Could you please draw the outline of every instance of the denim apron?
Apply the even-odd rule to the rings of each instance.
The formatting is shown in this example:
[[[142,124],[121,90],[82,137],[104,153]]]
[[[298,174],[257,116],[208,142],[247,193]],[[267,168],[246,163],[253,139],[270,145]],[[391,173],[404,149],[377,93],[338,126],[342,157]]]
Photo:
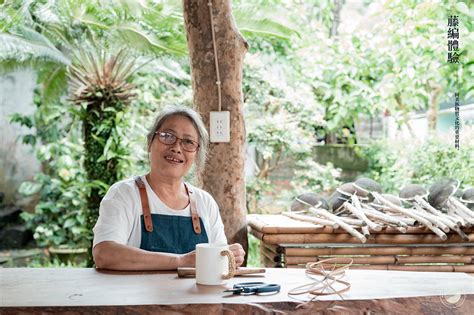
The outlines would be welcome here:
[[[136,177],[135,182],[139,189],[142,208],[142,215],[140,216],[141,226],[141,241],[140,248],[148,251],[181,254],[187,253],[195,250],[196,244],[209,242],[202,220],[197,214],[196,203],[193,193],[186,184],[184,184],[190,201],[191,217],[157,214],[151,214],[149,207],[148,198],[145,186],[140,177]]]

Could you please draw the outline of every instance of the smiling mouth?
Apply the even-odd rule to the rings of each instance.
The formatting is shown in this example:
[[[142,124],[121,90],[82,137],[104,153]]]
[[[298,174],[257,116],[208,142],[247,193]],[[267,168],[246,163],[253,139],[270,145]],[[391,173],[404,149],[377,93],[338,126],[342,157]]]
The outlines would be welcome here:
[[[178,163],[184,163],[184,161],[173,157],[167,156],[166,155],[165,159],[171,162]]]

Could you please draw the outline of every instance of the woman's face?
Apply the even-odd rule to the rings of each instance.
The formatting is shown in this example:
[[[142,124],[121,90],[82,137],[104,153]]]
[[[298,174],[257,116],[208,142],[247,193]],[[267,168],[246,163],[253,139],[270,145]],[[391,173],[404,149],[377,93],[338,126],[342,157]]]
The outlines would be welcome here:
[[[155,134],[154,138],[149,148],[150,155],[151,171],[155,173],[159,176],[175,178],[181,179],[188,172],[195,160],[199,148],[194,152],[185,151],[181,143],[183,140],[178,139],[174,144],[165,144],[160,141],[159,134]],[[167,119],[157,131],[158,132],[166,132],[175,136],[178,138],[199,142],[198,134],[190,119],[184,116],[176,115]]]

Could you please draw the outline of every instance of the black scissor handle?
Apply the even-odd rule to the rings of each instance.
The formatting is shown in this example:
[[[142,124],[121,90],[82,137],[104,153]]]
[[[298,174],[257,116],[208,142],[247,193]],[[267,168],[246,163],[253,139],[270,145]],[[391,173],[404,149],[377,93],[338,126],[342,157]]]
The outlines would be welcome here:
[[[233,288],[236,289],[247,287],[252,287],[266,285],[266,283],[264,282],[247,282],[243,283],[240,283],[234,284]]]
[[[240,283],[236,284],[233,286],[234,290],[240,290],[240,293],[248,294],[257,293],[275,292],[279,292],[280,290],[280,285],[276,284],[269,284],[262,282],[249,282],[245,283]]]
[[[254,291],[252,292],[259,293],[278,292],[280,291],[280,285],[276,284],[267,284],[265,285],[254,287]]]

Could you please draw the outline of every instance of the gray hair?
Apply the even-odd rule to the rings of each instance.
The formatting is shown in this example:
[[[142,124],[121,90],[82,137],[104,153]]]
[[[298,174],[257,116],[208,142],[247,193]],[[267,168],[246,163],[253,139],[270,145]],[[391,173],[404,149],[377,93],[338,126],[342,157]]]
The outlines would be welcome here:
[[[209,142],[209,136],[206,128],[199,113],[188,107],[182,106],[167,106],[160,112],[156,118],[152,128],[149,131],[147,135],[147,147],[149,148],[154,138],[156,132],[164,123],[168,119],[174,116],[182,116],[186,117],[190,119],[198,134],[198,140],[199,146],[195,163],[198,170],[202,170],[206,162]]]

